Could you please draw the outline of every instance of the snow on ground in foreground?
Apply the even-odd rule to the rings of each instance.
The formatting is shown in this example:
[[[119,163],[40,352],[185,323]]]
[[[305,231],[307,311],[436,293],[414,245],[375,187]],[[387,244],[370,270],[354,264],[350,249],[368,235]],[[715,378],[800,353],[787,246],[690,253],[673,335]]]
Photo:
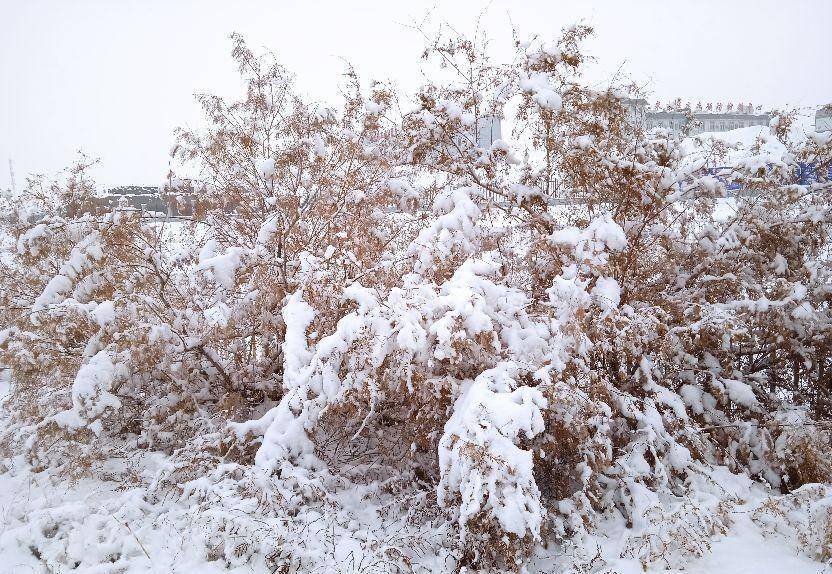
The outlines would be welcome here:
[[[70,519],[77,524],[68,533],[67,552],[77,556],[104,556],[111,552],[125,554],[117,564],[105,564],[102,568],[82,566],[65,572],[111,572],[169,574],[269,573],[263,563],[227,567],[220,561],[209,562],[195,556],[191,538],[195,533],[176,530],[188,523],[172,524],[150,512],[141,524],[141,513],[120,509],[119,504],[131,500],[141,507],[139,490],[116,492],[104,482],[82,481],[72,488],[51,484],[45,476],[2,474],[0,481],[0,574],[63,574],[63,570],[49,570],[31,552],[23,540],[49,535],[48,519],[60,524],[62,520]],[[686,562],[684,570],[650,567],[649,572],[700,574],[750,574],[769,573],[814,574],[830,572],[824,565],[799,554],[795,542],[784,536],[762,536],[759,526],[750,519],[750,511],[759,504],[760,490],[751,496],[756,499],[735,509],[732,514],[733,524],[727,536],[713,538],[711,554]],[[634,574],[644,572],[638,560],[618,557],[628,533],[624,528],[610,530],[590,543],[598,544],[607,563],[592,572]],[[554,553],[552,557],[539,557],[530,565],[529,574],[560,572],[563,564]],[[360,572],[348,566],[345,558],[344,568],[325,572]],[[124,570],[107,568],[125,566]]]
[[[668,574],[824,574],[832,572],[829,566],[797,553],[794,542],[778,536],[764,536],[757,525],[749,518],[750,512],[759,505],[759,500],[737,508],[732,514],[733,524],[727,536],[713,538],[710,554],[686,562],[683,568],[666,568],[655,566],[648,568],[648,572]],[[639,561],[629,558],[619,558],[625,532],[606,539],[597,540],[607,564],[592,571],[601,574],[639,574],[645,571]],[[556,560],[549,561],[541,560],[537,565],[539,570],[532,571],[536,574],[562,571],[555,567]]]
[[[802,574],[817,573],[829,571],[827,567],[804,556],[796,555],[793,549],[780,540],[763,537],[755,525],[745,516],[737,514],[737,524],[733,527],[731,535],[720,540],[714,544],[713,553],[697,562],[686,571],[690,574],[726,573],[735,574],[787,573]]]

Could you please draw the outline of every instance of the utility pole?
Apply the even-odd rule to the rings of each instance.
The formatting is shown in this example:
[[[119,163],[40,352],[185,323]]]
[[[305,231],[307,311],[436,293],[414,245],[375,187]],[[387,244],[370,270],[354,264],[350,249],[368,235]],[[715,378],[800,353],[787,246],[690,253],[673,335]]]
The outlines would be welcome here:
[[[16,194],[16,187],[14,170],[13,165],[13,161],[10,157],[8,160],[10,177],[11,184],[11,188],[12,192]]]

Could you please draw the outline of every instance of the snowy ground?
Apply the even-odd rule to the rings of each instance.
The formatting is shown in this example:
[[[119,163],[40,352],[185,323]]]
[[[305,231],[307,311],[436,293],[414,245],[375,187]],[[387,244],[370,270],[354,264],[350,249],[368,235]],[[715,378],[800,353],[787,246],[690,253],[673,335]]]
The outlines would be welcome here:
[[[47,477],[30,475],[18,477],[0,474],[0,514],[2,518],[0,533],[0,574],[83,572],[130,572],[198,574],[269,572],[265,565],[249,564],[229,568],[219,561],[207,562],[194,556],[188,532],[177,532],[173,524],[156,523],[149,516],[144,519],[130,510],[130,506],[138,507],[139,491],[115,492],[110,484],[98,482],[82,482],[73,487],[51,484]],[[785,535],[763,535],[759,526],[750,519],[750,512],[760,503],[758,499],[736,508],[732,514],[733,525],[726,536],[714,539],[711,554],[688,562],[683,569],[649,568],[650,572],[701,574],[752,574],[767,573],[818,574],[832,571],[829,567],[799,554],[794,542]],[[74,521],[73,529],[60,531],[56,538],[67,536],[63,544],[67,553],[80,557],[112,553],[115,563],[93,568],[82,566],[76,569],[49,570],[25,542],[49,536],[49,523],[56,525],[66,519]],[[593,572],[634,574],[644,571],[636,559],[619,557],[628,533],[612,530],[596,540],[607,563]],[[529,574],[561,571],[562,559],[555,557],[541,557],[530,565]],[[343,558],[344,572],[359,572],[348,565],[351,559],[346,553]],[[123,504],[132,498],[136,504]]]

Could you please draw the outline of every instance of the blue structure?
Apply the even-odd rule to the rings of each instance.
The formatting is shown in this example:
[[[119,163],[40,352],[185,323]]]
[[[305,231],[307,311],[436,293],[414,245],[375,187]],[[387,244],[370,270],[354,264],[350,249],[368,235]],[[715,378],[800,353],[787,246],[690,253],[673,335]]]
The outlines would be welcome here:
[[[798,166],[796,174],[800,185],[809,185],[815,183],[819,183],[820,179],[816,164],[812,163],[806,164],[802,163],[798,163]],[[832,164],[827,169],[826,181],[832,180]]]
[[[798,185],[809,185],[820,182],[820,175],[818,172],[816,164],[799,162],[795,172]],[[714,177],[722,183],[728,192],[736,192],[742,190],[742,186],[740,182],[734,181],[728,181],[724,175],[719,174],[732,171],[732,168],[728,166],[719,166],[721,167],[707,168],[704,171],[709,175]],[[827,169],[826,181],[832,181],[832,164]]]
[[[742,187],[740,183],[735,181],[730,182],[726,180],[724,176],[719,175],[719,173],[732,169],[726,166],[721,166],[723,167],[706,168],[706,174],[714,177],[724,185],[727,191],[731,192],[740,190]]]

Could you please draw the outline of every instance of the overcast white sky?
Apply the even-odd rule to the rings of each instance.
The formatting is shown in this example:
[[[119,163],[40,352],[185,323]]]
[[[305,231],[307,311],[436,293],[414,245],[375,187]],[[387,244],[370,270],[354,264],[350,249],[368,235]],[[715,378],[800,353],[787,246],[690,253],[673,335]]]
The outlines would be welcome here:
[[[354,64],[363,77],[397,79],[403,88],[413,88],[418,79],[419,35],[405,27],[433,8],[433,22],[446,21],[463,30],[471,30],[478,14],[488,6],[483,22],[495,39],[495,54],[507,53],[511,24],[524,34],[537,33],[556,37],[562,27],[580,21],[595,26],[596,36],[586,46],[597,62],[587,79],[602,84],[621,67],[663,102],[678,96],[686,100],[751,102],[765,106],[812,106],[832,101],[832,0],[730,0],[712,1],[650,0],[422,1],[394,1],[113,0],[0,0],[0,190],[9,187],[8,158],[13,158],[19,187],[28,172],[54,173],[71,162],[78,148],[102,160],[96,175],[103,187],[121,184],[158,184],[164,177],[174,126],[200,122],[192,94],[199,90],[232,95],[237,85],[227,35],[234,31],[244,33],[252,46],[270,48],[298,77],[300,87],[315,98],[332,99],[345,58]]]

